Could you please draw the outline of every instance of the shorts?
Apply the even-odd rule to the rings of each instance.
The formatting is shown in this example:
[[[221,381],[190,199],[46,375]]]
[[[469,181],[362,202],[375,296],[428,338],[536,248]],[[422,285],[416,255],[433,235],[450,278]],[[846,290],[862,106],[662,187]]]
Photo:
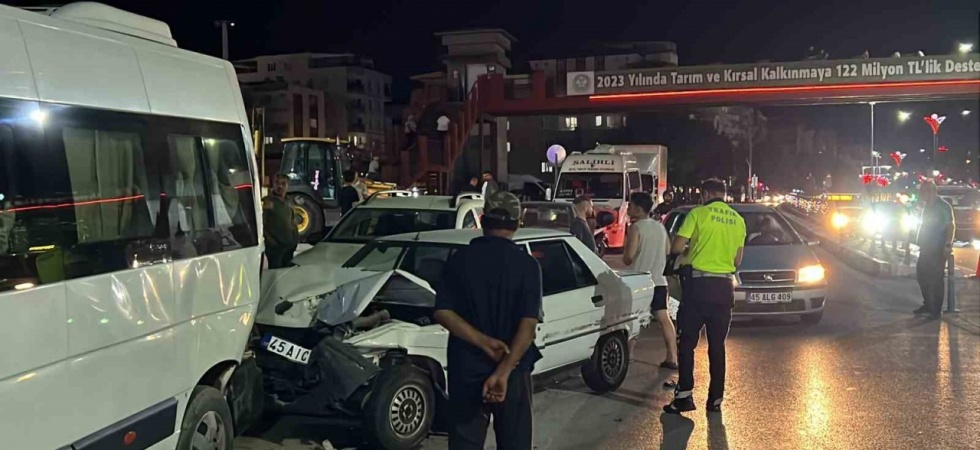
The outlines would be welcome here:
[[[668,287],[666,286],[655,286],[652,303],[651,304],[651,312],[654,312],[667,309]]]

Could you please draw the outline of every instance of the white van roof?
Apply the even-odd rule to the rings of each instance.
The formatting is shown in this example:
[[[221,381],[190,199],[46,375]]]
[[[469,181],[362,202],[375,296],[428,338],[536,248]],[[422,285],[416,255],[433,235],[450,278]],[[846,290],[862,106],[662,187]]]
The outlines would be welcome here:
[[[149,40],[174,47],[178,46],[173,38],[169,26],[164,22],[124,11],[107,5],[93,2],[78,2],[59,7],[43,8],[45,14],[59,19],[71,21],[115,32]]]
[[[34,12],[0,4],[0,97],[91,107],[101,109],[248,124],[235,70],[228,61],[177,48],[168,27],[165,23],[100,4],[85,2]]]

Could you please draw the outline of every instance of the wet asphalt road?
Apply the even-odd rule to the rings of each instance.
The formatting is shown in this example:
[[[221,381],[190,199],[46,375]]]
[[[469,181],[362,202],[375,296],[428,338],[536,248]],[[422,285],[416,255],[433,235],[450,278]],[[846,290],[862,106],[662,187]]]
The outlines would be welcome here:
[[[663,382],[677,375],[656,366],[665,357],[658,327],[645,330],[637,346],[628,379],[619,391],[602,396],[592,395],[576,375],[535,395],[535,448],[540,449],[980,449],[980,339],[974,330],[961,329],[947,322],[916,319],[909,313],[919,305],[917,284],[912,279],[875,279],[854,271],[819,249],[818,254],[828,270],[830,289],[824,320],[816,326],[804,326],[794,319],[738,322],[732,327],[728,343],[728,386],[724,413],[707,415],[702,409],[682,417],[663,415],[660,407],[671,399],[671,391],[662,388]],[[707,366],[704,346],[697,352],[695,397],[701,409],[706,397]],[[434,437],[425,442],[424,449],[446,449],[446,438]]]
[[[703,409],[707,385],[707,365],[703,339],[697,355],[695,398],[700,409],[681,417],[661,414],[661,407],[671,399],[671,391],[663,387],[664,381],[676,379],[676,373],[656,367],[664,358],[664,346],[657,327],[646,329],[637,345],[627,380],[617,392],[601,396],[591,394],[575,371],[543,388],[534,398],[535,449],[980,449],[980,337],[976,328],[961,328],[948,321],[930,321],[913,317],[910,312],[920,304],[914,279],[874,279],[849,268],[818,248],[818,255],[827,268],[830,290],[823,322],[815,326],[802,325],[795,319],[735,322],[728,341],[728,379],[724,414],[706,414]],[[424,442],[422,450],[446,449],[446,437],[434,435]],[[493,448],[492,433],[487,448]]]

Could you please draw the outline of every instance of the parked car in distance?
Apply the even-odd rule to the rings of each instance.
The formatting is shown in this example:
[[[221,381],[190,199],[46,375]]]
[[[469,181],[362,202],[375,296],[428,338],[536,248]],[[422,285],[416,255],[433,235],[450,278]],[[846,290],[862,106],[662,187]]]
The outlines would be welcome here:
[[[784,217],[770,206],[758,204],[735,204],[731,206],[745,219],[747,234],[742,263],[734,274],[736,279],[734,317],[775,316],[799,316],[804,323],[816,324],[822,319],[827,292],[825,270],[810,247],[816,243],[804,240]],[[685,206],[672,211],[664,222],[671,237],[675,236],[685,218],[693,207]]]
[[[956,231],[955,240],[964,241],[980,240],[980,190],[966,186],[948,185],[938,187],[938,195],[948,202],[953,208]]]
[[[281,413],[317,417],[345,416],[360,419],[364,430],[376,446],[389,450],[413,449],[428,435],[435,422],[437,429],[445,412],[448,332],[433,320],[436,286],[447,258],[481,234],[474,230],[447,230],[389,236],[369,242],[338,271],[332,282],[307,276],[301,285],[275,285],[264,292],[256,320],[259,337],[252,344],[263,374],[265,392]],[[650,320],[649,305],[654,286],[648,273],[615,272],[569,233],[522,228],[513,239],[537,259],[542,269],[544,322],[539,325],[535,342],[544,357],[536,363],[534,376],[579,366],[586,385],[596,392],[615,391],[625,379],[629,366],[629,344]]]
[[[324,264],[339,267],[366,243],[376,238],[404,233],[451,229],[478,229],[483,211],[483,199],[481,195],[473,193],[462,194],[456,197],[420,195],[412,191],[391,190],[379,192],[370,196],[363,202],[350,211],[334,226],[326,228],[327,235],[312,248],[297,255],[293,261],[293,265]]]
[[[541,228],[569,232],[572,221],[575,217],[572,203],[539,201],[521,202],[522,214],[522,227],[527,228]]]

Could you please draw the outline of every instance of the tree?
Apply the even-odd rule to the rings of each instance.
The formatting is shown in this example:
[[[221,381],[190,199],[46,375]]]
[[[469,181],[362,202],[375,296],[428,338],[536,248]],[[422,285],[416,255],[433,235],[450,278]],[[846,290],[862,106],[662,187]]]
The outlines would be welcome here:
[[[748,169],[747,180],[751,180],[753,173],[753,159],[754,147],[766,139],[768,132],[768,119],[757,109],[745,107],[717,107],[704,109],[697,117],[712,123],[716,133],[726,138],[731,143],[733,154],[733,170],[737,177],[738,172],[737,165],[738,158],[734,158],[734,154],[741,147],[746,148],[748,153],[747,157]],[[754,186],[749,186],[747,192],[751,196],[754,191]]]

